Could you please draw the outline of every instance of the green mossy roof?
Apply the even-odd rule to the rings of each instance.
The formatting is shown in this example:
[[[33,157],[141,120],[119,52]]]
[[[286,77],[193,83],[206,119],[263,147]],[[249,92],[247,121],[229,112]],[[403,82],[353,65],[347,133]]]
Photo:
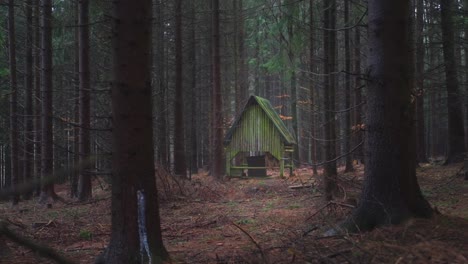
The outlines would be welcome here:
[[[228,145],[231,141],[233,134],[237,127],[239,122],[241,122],[241,118],[243,114],[247,109],[249,107],[254,104],[258,104],[264,111],[280,133],[282,137],[283,143],[286,145],[293,145],[297,143],[294,136],[288,129],[280,117],[271,104],[269,100],[261,97],[252,95],[247,102],[244,107],[242,111],[236,118],[231,127],[226,134],[224,141],[224,145]]]

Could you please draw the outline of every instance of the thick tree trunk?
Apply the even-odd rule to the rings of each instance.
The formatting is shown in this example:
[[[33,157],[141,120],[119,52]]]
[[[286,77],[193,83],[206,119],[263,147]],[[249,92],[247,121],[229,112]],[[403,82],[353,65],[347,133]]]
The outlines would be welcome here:
[[[32,101],[33,85],[33,54],[32,50],[33,46],[33,32],[32,28],[33,24],[32,9],[32,0],[27,0],[25,4],[26,22],[26,37],[25,60],[25,76],[24,74],[25,88],[24,113],[24,141],[23,164],[23,176],[24,182],[31,182],[33,171],[33,155],[34,151],[33,118],[33,105]],[[23,195],[25,199],[29,199],[32,195],[32,192],[28,192]]]
[[[350,74],[351,70],[351,61],[350,38],[350,31],[345,29],[345,69],[346,73],[345,80],[345,108],[350,109],[351,91],[351,78]],[[352,134],[351,125],[351,110],[348,110],[345,114],[345,153],[348,153],[351,149],[351,132]],[[345,8],[344,12],[345,26],[349,27],[349,8],[350,2],[349,0],[345,0]],[[352,157],[349,153],[346,157],[345,172],[349,172],[354,171],[352,161]]]
[[[46,203],[50,199],[56,200],[57,196],[54,190],[54,184],[48,182],[53,175],[53,93],[52,62],[52,0],[41,0],[42,16],[42,24],[41,22],[42,31],[41,50],[42,66],[41,77],[42,109],[41,124],[42,130],[41,134],[42,138],[41,155],[41,177],[44,182],[41,191],[40,203]]]
[[[174,173],[179,176],[186,177],[187,171],[185,151],[184,107],[183,74],[183,60],[182,37],[182,0],[176,0],[175,5],[175,64],[176,68],[175,75],[175,86],[174,111],[175,115],[174,120]]]
[[[361,195],[359,207],[355,210],[352,216],[344,223],[344,227],[352,231],[372,229],[377,226],[387,224],[398,224],[410,217],[430,217],[432,213],[431,207],[421,194],[415,172],[415,147],[413,139],[414,129],[412,118],[414,113],[411,101],[411,85],[408,32],[409,28],[409,0],[386,1],[370,0],[369,5],[369,66],[367,102],[366,145],[367,150],[364,188]]]
[[[464,127],[461,100],[459,99],[460,95],[455,56],[454,42],[455,38],[453,29],[454,25],[453,20],[454,4],[454,0],[441,0],[440,4],[441,12],[441,20],[443,49],[445,66],[445,72],[447,95],[448,119],[448,155],[447,160],[449,163],[456,162],[463,160],[463,156],[465,151],[465,142]]]
[[[160,221],[157,192],[155,178],[152,124],[151,67],[151,33],[152,15],[151,0],[137,0],[133,1],[113,1],[113,72],[112,95],[113,139],[112,164],[112,216],[111,239],[104,258],[106,263],[118,264],[131,263],[161,263],[168,258],[168,254],[164,247],[161,235]]]
[[[80,119],[79,134],[79,160],[80,172],[78,184],[78,200],[83,201],[90,199],[92,195],[91,168],[89,159],[91,154],[90,129],[90,88],[90,60],[89,27],[89,0],[79,0],[78,4],[79,10],[79,83],[79,115]]]
[[[220,64],[220,41],[219,22],[220,24],[219,15],[219,0],[212,0],[212,74],[212,121],[212,141],[211,148],[212,146],[211,155],[211,175],[216,178],[221,179],[224,174],[223,169],[224,164],[223,141],[223,122],[221,81]]]
[[[10,81],[10,134],[11,178],[11,187],[16,188],[20,182],[19,177],[19,159],[18,118],[17,96],[18,94],[16,64],[16,48],[15,15],[15,5],[13,0],[9,0],[8,5],[9,5],[8,12],[8,28],[9,50],[9,59]],[[19,198],[18,194],[12,197],[12,204],[14,205],[18,204]]]
[[[324,154],[326,161],[324,168],[325,198],[328,201],[333,199],[333,197],[337,190],[337,171],[336,162],[334,160],[336,156],[336,146],[335,141],[336,137],[335,126],[335,115],[334,111],[335,105],[335,78],[333,74],[335,70],[336,34],[334,30],[336,23],[336,0],[324,2],[324,51],[325,55],[324,64],[324,95],[325,117],[325,129],[324,133],[325,145],[325,152]]]

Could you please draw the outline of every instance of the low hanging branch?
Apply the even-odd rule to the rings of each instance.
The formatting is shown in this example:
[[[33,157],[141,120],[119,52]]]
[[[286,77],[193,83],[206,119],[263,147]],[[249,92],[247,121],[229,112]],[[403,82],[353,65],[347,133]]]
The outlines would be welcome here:
[[[16,243],[29,249],[35,252],[41,256],[55,261],[56,263],[63,264],[73,264],[76,263],[66,258],[53,249],[44,245],[42,245],[21,236],[8,229],[6,222],[0,220],[0,234]]]

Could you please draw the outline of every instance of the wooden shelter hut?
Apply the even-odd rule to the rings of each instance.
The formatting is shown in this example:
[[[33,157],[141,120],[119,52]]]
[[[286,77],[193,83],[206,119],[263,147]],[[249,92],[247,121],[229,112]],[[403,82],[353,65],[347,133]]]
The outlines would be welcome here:
[[[257,174],[266,174],[267,168],[264,155],[268,154],[279,162],[280,176],[284,176],[284,169],[289,167],[291,174],[293,169],[293,164],[292,155],[296,141],[294,136],[287,128],[278,114],[267,99],[252,95],[234,121],[231,127],[226,134],[224,141],[226,157],[226,171],[228,177],[239,176],[243,176],[245,168],[249,170],[249,176],[261,176]],[[256,174],[255,171],[262,171]]]

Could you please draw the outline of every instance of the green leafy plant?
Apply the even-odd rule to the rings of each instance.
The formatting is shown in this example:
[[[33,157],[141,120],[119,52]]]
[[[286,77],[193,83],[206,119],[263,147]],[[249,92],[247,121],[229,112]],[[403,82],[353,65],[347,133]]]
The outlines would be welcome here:
[[[91,240],[93,236],[92,232],[88,230],[80,230],[79,237],[82,239],[87,240]]]

